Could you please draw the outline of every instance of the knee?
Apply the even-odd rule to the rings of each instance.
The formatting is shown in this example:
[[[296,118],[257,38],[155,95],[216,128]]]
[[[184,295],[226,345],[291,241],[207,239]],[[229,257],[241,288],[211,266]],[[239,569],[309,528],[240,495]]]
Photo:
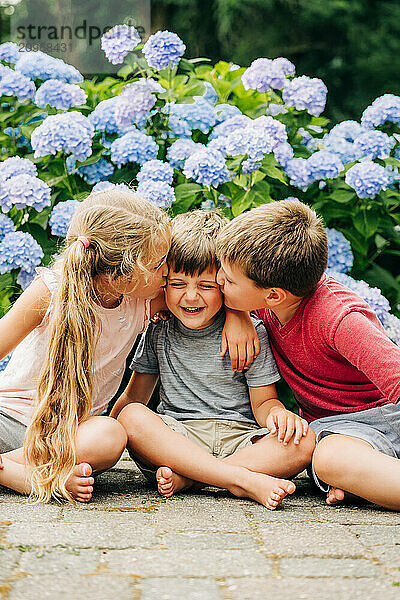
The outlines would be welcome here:
[[[341,460],[342,450],[341,446],[337,442],[336,435],[330,435],[323,438],[317,445],[314,452],[312,461],[314,470],[319,479],[328,483],[332,476],[337,472],[343,473],[346,464],[346,460]]]
[[[316,440],[314,431],[310,428],[308,428],[306,436],[301,439],[300,443],[297,447],[297,451],[299,452],[299,456],[301,461],[304,468],[310,464],[312,459],[315,448],[315,442]]]
[[[118,416],[118,421],[124,429],[129,437],[140,431],[144,431],[148,422],[151,411],[145,405],[138,403],[131,403],[123,408]]]
[[[96,425],[96,433],[101,443],[102,451],[105,456],[118,457],[121,455],[127,444],[127,435],[122,425],[115,419],[102,416],[104,417],[98,417],[98,421]]]

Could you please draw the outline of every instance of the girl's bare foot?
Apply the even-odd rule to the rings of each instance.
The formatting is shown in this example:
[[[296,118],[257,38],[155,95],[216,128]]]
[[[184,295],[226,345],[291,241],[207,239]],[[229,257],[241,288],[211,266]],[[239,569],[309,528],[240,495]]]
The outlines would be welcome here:
[[[158,491],[163,497],[171,497],[173,494],[178,492],[191,486],[194,482],[190,479],[173,472],[169,467],[163,466],[158,468],[156,475]]]
[[[258,502],[270,510],[274,510],[279,506],[286,495],[294,493],[296,487],[294,483],[288,480],[275,478],[271,476],[250,471],[247,469],[243,468],[244,474],[243,482],[239,485],[232,486],[228,491],[239,497],[248,497]]]
[[[94,479],[92,476],[92,467],[87,463],[83,462],[75,466],[73,471],[66,484],[66,488],[71,494],[74,499],[79,502],[87,502],[92,498]]]

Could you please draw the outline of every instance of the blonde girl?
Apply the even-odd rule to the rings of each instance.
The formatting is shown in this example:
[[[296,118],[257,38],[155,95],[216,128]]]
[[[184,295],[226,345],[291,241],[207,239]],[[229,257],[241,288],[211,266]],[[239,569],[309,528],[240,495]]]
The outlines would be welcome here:
[[[62,255],[51,268],[37,268],[38,275],[0,322],[0,359],[16,348],[0,380],[0,484],[22,493],[32,494],[38,501],[47,502],[53,497],[85,502],[90,499],[93,489],[93,474],[111,467],[117,462],[126,445],[126,433],[116,420],[101,415],[121,383],[126,358],[139,332],[145,328],[150,311],[150,300],[159,296],[167,273],[165,262],[170,243],[170,226],[168,216],[155,206],[132,193],[112,190],[92,194],[80,205],[71,222]]]

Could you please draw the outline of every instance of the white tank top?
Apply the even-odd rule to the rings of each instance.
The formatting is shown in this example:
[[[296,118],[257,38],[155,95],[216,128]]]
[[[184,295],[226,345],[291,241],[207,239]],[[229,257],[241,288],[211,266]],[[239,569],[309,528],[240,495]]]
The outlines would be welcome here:
[[[90,416],[102,413],[119,388],[125,368],[125,362],[138,334],[144,331],[148,323],[150,301],[124,296],[120,306],[111,309],[98,306],[98,316],[101,322],[101,334],[95,349],[94,364],[94,389]],[[31,421],[39,375],[46,354],[49,332],[49,319],[53,306],[54,293],[58,285],[57,272],[48,268],[40,267],[35,270],[51,292],[50,304],[42,321],[14,350],[10,360],[4,371],[0,373],[0,411],[26,425]]]

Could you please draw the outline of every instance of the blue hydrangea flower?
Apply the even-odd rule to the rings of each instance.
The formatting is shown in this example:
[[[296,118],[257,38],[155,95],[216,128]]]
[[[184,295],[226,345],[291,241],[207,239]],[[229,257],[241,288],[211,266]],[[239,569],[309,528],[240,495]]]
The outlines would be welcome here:
[[[278,115],[279,114],[283,114],[287,113],[287,109],[284,104],[270,103],[269,103],[267,108],[266,109],[266,114],[273,117]]]
[[[287,134],[285,125],[272,117],[263,115],[255,119],[251,122],[251,127],[256,128],[263,131],[265,135],[274,140],[274,147],[287,141]]]
[[[214,107],[206,100],[201,97],[195,97],[195,101],[193,103],[183,104],[169,104],[163,109],[171,115],[174,115],[188,123],[190,129],[199,129],[204,133],[208,133],[211,127],[215,125],[216,120]]]
[[[114,173],[114,166],[107,161],[103,158],[100,158],[98,161],[92,164],[83,166],[78,168],[77,173],[90,185],[94,184],[107,179]]]
[[[284,165],[284,170],[290,180],[290,184],[304,191],[306,190],[313,180],[309,169],[307,160],[302,158],[294,158],[289,160],[285,166]]]
[[[227,140],[230,139],[223,136],[219,136],[219,137],[211,139],[208,143],[207,146],[208,149],[212,149],[217,150],[222,153],[225,158],[228,154],[227,147]]]
[[[101,48],[105,53],[108,60],[113,64],[118,64],[122,63],[126,55],[135,48],[141,41],[140,35],[134,27],[123,24],[121,25],[116,25],[104,34],[101,39]]]
[[[167,163],[163,162],[159,160],[152,160],[143,164],[137,176],[137,181],[142,182],[146,180],[161,181],[172,184],[174,171],[172,167]]]
[[[3,372],[6,367],[12,355],[12,353],[11,353],[7,355],[7,356],[0,360],[0,373],[2,370]]]
[[[116,133],[119,131],[119,127],[115,119],[115,107],[120,101],[119,96],[101,101],[95,108],[93,112],[89,114],[88,118],[96,131],[104,131],[108,133]]]
[[[294,154],[293,148],[291,147],[289,143],[285,142],[278,145],[273,150],[276,161],[283,167],[287,166],[288,161],[292,159]]]
[[[144,46],[142,51],[145,56],[149,66],[157,70],[161,70],[166,68],[169,66],[173,67],[178,64],[185,51],[186,47],[177,34],[167,31],[157,31],[156,33],[150,36]]]
[[[237,106],[229,104],[224,103],[220,104],[216,104],[214,108],[215,110],[216,121],[216,125],[217,125],[230,118],[242,114],[240,110]]]
[[[111,145],[111,160],[119,167],[129,162],[141,164],[150,160],[157,158],[158,146],[151,136],[148,136],[142,132],[133,130],[116,139]]]
[[[223,136],[227,136],[234,131],[242,129],[252,124],[252,119],[245,115],[241,114],[229,118],[225,120],[216,126],[214,128],[210,135],[210,140]]]
[[[384,167],[381,166],[369,160],[353,165],[347,172],[345,178],[346,184],[353,188],[359,198],[374,198],[381,190],[385,190],[387,188],[389,181],[389,177]]]
[[[63,237],[67,235],[68,228],[70,224],[72,218],[80,202],[76,200],[67,200],[59,203],[55,205],[51,213],[48,224],[51,230],[52,235]]]
[[[390,339],[396,344],[400,347],[400,319],[395,316],[396,315],[390,314],[386,314],[383,320],[383,324],[387,334]]]
[[[58,109],[68,109],[74,106],[81,105],[85,103],[87,95],[78,85],[68,84],[58,80],[51,79],[44,82],[37,90],[35,96],[35,104],[40,107],[44,107],[48,104]]]
[[[15,226],[13,222],[10,218],[5,215],[0,213],[0,241],[4,238],[6,234],[11,232],[15,230]]]
[[[34,157],[45,156],[49,154],[53,155],[60,151],[74,155],[79,161],[83,161],[89,157],[92,153],[91,143],[94,132],[94,128],[89,119],[77,111],[64,113],[50,116],[45,119],[41,125],[34,130],[31,136],[31,141],[32,147],[35,151]]]
[[[187,178],[192,178],[198,183],[210,187],[208,186],[218,187],[221,183],[225,183],[231,179],[231,176],[226,166],[224,156],[216,150],[211,150],[207,148],[191,155],[185,162],[183,173]]]
[[[351,162],[360,158],[359,154],[357,153],[353,142],[346,141],[344,138],[336,137],[330,137],[328,133],[322,141],[323,146],[327,151],[332,152],[337,155],[344,164]]]
[[[173,168],[181,169],[182,168],[186,159],[192,154],[202,149],[201,145],[196,143],[191,139],[178,139],[171,145],[167,152],[167,159]]]
[[[346,120],[334,126],[327,135],[331,137],[335,137],[344,139],[349,142],[353,142],[361,134],[366,132],[366,129],[356,121],[352,120]]]
[[[37,169],[36,165],[29,160],[16,156],[7,159],[0,163],[0,179],[6,180],[17,175],[23,174],[27,174],[33,176],[37,176]]]
[[[360,134],[354,141],[354,149],[356,154],[361,157],[366,157],[370,159],[379,158],[387,158],[390,154],[391,149],[395,143],[394,139],[380,131],[369,131]]]
[[[351,270],[353,263],[353,255],[350,243],[341,232],[334,229],[326,229],[328,244],[328,264],[327,268],[342,273],[346,273]]]
[[[276,141],[273,137],[269,136],[261,129],[249,127],[243,130],[238,130],[229,135],[226,141],[226,150],[229,155],[233,156],[242,155],[246,155],[251,159],[258,161],[262,159],[264,155],[270,153],[276,145]]]
[[[287,75],[293,75],[295,71],[294,65],[287,59],[281,57],[276,59],[260,58],[253,61],[251,65],[243,74],[241,78],[243,86],[246,90],[253,89],[262,92],[272,89],[282,89],[285,84]]]
[[[8,212],[14,206],[19,210],[27,206],[31,206],[39,212],[45,207],[50,205],[51,188],[44,182],[36,177],[24,174],[19,174],[4,181],[0,179],[0,204],[3,211]]]
[[[261,167],[261,162],[255,160],[251,158],[247,159],[242,162],[242,173],[246,174],[250,174],[254,172]]]
[[[341,272],[331,270],[327,270],[327,274],[333,277],[340,283],[344,285],[359,296],[368,303],[383,324],[390,313],[390,305],[387,299],[382,294],[380,289],[371,287],[364,281],[355,280],[351,277]]]
[[[383,124],[387,121],[393,122],[400,125],[400,97],[392,94],[386,94],[375,99],[372,104],[365,109],[361,118],[361,122],[363,126],[369,129],[373,129]]]
[[[164,181],[156,181],[148,179],[140,182],[137,188],[137,194],[147,200],[162,208],[169,208],[175,199],[174,189]]]
[[[6,42],[1,44],[0,45],[0,60],[7,61],[5,62],[14,63],[18,61],[19,55],[19,48],[17,44],[12,42]]]
[[[20,102],[33,98],[36,90],[34,83],[27,77],[11,69],[5,70],[0,70],[0,96],[16,96]]]
[[[172,138],[179,137],[183,137],[190,138],[192,131],[190,126],[188,122],[182,119],[174,114],[170,114],[168,120],[168,127],[169,131],[167,131],[165,137]]]
[[[39,265],[44,255],[43,250],[33,237],[28,233],[18,231],[14,231],[7,234],[0,244],[0,273],[3,274],[20,268],[27,273],[33,275],[35,272],[35,267]]]
[[[343,171],[344,167],[339,157],[334,153],[324,150],[316,152],[307,159],[307,164],[311,177],[313,181],[328,179],[332,179],[338,176],[341,171]]]
[[[83,81],[83,77],[79,71],[74,67],[66,63],[62,60],[48,55],[40,51],[26,52],[22,53],[16,64],[16,70],[31,79],[43,79],[41,80],[56,79],[61,80],[67,83],[79,83]]]
[[[306,76],[302,76],[289,81],[287,81],[283,90],[283,100],[287,106],[295,107],[298,110],[306,110],[311,114],[315,116],[319,116],[325,108],[327,92],[327,89],[323,81],[317,78],[310,78]]]
[[[151,92],[143,91],[131,96],[119,96],[117,101],[114,106],[114,115],[115,121],[119,129],[123,130],[131,126],[136,123],[141,122],[144,117],[145,122],[150,115],[150,110],[156,102],[156,98]]]
[[[98,192],[107,190],[115,188],[119,189],[123,191],[127,191],[133,193],[133,190],[128,186],[125,184],[115,184],[108,181],[103,181],[94,185],[92,189],[92,193],[94,192]]]

